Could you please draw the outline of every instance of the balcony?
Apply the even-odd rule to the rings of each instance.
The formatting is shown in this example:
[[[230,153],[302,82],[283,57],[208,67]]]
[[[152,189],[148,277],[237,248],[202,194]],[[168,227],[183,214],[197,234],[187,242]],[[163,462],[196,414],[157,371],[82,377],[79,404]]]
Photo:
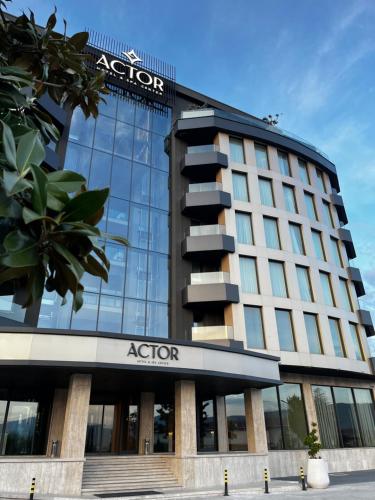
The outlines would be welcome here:
[[[200,326],[192,327],[192,340],[197,342],[214,341],[229,341],[234,339],[233,330],[233,326],[219,325],[217,326]]]
[[[208,180],[214,178],[217,172],[222,168],[228,168],[228,158],[226,154],[220,152],[215,144],[209,144],[209,145],[193,146],[187,148],[187,152],[184,157],[181,163],[181,173],[196,180]]]
[[[214,272],[191,273],[190,278],[190,284],[184,288],[182,295],[183,305],[186,306],[197,305],[201,304],[206,306],[210,304],[216,305],[218,304],[239,303],[239,295],[238,286],[231,283],[229,272]]]
[[[331,200],[332,204],[336,207],[336,209],[338,216],[340,222],[344,225],[348,223],[348,219],[347,216],[342,197],[336,193],[332,193],[334,194],[331,194]]]
[[[360,309],[356,312],[358,312],[359,321],[365,329],[367,337],[374,336],[375,332],[370,312],[368,310]]]
[[[183,214],[192,217],[201,218],[205,216],[211,217],[216,215],[225,208],[231,208],[231,194],[223,191],[222,183],[214,182],[207,182],[205,183],[189,184],[189,189],[182,199],[181,204],[181,209]]]
[[[349,278],[353,283],[358,297],[365,295],[365,291],[363,283],[359,269],[354,267],[348,267],[347,270]]]
[[[353,242],[350,231],[348,230],[343,228],[339,228],[338,231],[339,237],[343,242],[345,246],[348,258],[349,259],[354,259],[356,256],[356,254]]]
[[[212,257],[222,256],[228,253],[233,253],[235,250],[235,244],[234,237],[226,234],[226,229],[224,225],[215,225],[190,226],[189,233],[182,243],[182,253],[183,257],[211,258]]]

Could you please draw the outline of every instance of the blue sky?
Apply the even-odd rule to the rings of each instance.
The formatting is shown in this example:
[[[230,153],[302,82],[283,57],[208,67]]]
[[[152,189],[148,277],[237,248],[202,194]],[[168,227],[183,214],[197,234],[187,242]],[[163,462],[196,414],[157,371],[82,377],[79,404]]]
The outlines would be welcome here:
[[[375,321],[375,123],[375,2],[371,0],[192,0],[104,0],[14,0],[9,9],[13,14],[28,8],[34,10],[38,22],[43,23],[56,4],[59,20],[67,19],[69,34],[90,28],[141,49],[177,67],[177,82],[258,116],[281,113],[280,126],[308,140],[324,151],[337,166],[343,196],[358,257],[351,264],[360,267],[367,294],[361,301],[362,306],[371,310]],[[371,340],[375,353],[375,339]]]

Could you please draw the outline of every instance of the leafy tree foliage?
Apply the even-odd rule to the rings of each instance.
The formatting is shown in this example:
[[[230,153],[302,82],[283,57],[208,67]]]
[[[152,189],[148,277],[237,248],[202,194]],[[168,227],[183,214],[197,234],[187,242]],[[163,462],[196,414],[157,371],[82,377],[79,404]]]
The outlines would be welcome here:
[[[102,217],[109,189],[87,191],[87,180],[76,172],[64,171],[49,172],[43,165],[45,157],[45,146],[51,141],[58,141],[59,133],[50,116],[38,107],[38,98],[47,93],[59,106],[81,107],[86,117],[97,117],[99,101],[104,99],[99,95],[108,93],[104,83],[104,73],[91,74],[84,63],[88,55],[83,52],[88,40],[88,33],[80,32],[68,38],[65,34],[58,34],[53,31],[56,24],[56,10],[49,18],[44,28],[36,25],[33,12],[15,18],[4,13],[5,1],[0,0],[0,295],[15,294],[17,302],[26,307],[40,300],[44,290],[55,291],[65,300],[68,290],[73,294],[73,307],[76,312],[82,305],[82,293],[84,289],[81,281],[85,272],[108,280],[109,261],[100,242],[109,237],[126,245],[126,240],[102,233],[97,226]]]
[[[318,454],[322,446],[319,440],[317,433],[317,423],[313,422],[312,423],[312,429],[307,435],[304,440],[304,444],[309,448],[308,453],[309,457],[312,459],[320,458]]]

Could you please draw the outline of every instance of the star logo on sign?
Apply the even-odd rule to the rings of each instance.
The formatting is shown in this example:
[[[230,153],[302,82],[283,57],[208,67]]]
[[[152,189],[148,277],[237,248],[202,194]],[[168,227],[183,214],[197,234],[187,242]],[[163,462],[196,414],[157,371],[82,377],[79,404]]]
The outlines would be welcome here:
[[[122,52],[128,59],[132,65],[137,62],[142,62],[142,58],[141,60],[136,54],[134,50],[132,49],[131,51],[127,52]]]

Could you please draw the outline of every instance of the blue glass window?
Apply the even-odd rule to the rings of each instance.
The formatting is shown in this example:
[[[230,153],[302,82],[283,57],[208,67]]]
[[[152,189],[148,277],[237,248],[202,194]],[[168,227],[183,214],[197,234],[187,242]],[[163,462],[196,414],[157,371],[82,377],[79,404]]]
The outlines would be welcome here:
[[[124,246],[115,244],[107,244],[105,250],[107,257],[110,262],[110,268],[108,278],[108,283],[102,281],[101,293],[106,294],[122,296],[124,295],[125,269],[125,263],[126,249]]]
[[[92,147],[93,142],[95,123],[95,119],[91,118],[86,119],[82,111],[77,107],[73,114],[69,132],[69,141],[73,142],[78,143],[85,146]]]
[[[69,146],[67,150],[65,161],[65,169],[74,171],[82,175],[88,180],[90,169],[90,164],[92,153],[92,149],[72,143],[69,143]]]
[[[131,298],[146,299],[147,272],[147,253],[144,251],[131,248],[128,251],[127,267],[126,272],[126,277],[125,296]]]
[[[130,222],[129,239],[132,247],[139,248],[147,249],[148,245],[149,231],[149,208],[146,206],[131,204],[130,209]]]
[[[134,102],[131,101],[127,99],[119,98],[118,102],[117,113],[117,120],[133,125],[134,124],[135,108]]]
[[[121,331],[123,300],[122,298],[102,295],[100,298],[99,314],[98,319],[98,331],[108,331],[116,333],[120,333]]]
[[[92,157],[90,174],[89,185],[89,189],[95,189],[100,188],[109,187],[110,183],[111,168],[112,156],[109,154],[94,150]]]
[[[169,159],[168,155],[164,152],[164,137],[156,134],[152,134],[152,166],[161,170],[168,172],[169,168]]]
[[[147,164],[150,164],[151,156],[151,134],[145,130],[139,128],[135,128],[134,135],[134,143],[133,158],[135,161]]]
[[[128,160],[115,156],[114,155],[112,165],[111,179],[110,190],[110,195],[115,197],[124,199],[128,200],[130,199],[131,175],[131,162]]]
[[[105,116],[99,115],[96,121],[95,133],[94,140],[94,148],[110,153],[112,153],[113,149],[114,134],[115,126],[115,120],[111,118]]]
[[[148,275],[149,277],[148,282],[147,295],[147,299],[160,302],[168,302],[168,258],[167,256],[155,253],[149,253],[149,270]]]
[[[150,196],[150,168],[145,165],[133,163],[132,177],[131,190],[131,200],[135,202],[145,204],[149,204]]]
[[[146,320],[145,311],[145,302],[140,300],[125,299],[124,305],[124,309],[122,331],[123,333],[135,335],[145,335],[145,318]]]
[[[169,204],[168,176],[168,174],[152,169],[151,174],[151,206],[165,210],[168,210]]]
[[[129,202],[120,199],[114,198],[110,198],[109,203],[107,223],[107,232],[116,235],[123,237],[127,237],[128,233],[129,215]]]
[[[149,248],[154,251],[164,253],[168,253],[169,228],[168,225],[168,214],[164,212],[157,210],[150,210],[150,243]]]
[[[162,304],[150,302],[148,302],[147,307],[147,312],[146,335],[149,336],[154,336],[158,337],[167,338],[168,336],[168,307],[166,304]]]
[[[133,142],[133,138],[134,128],[130,125],[121,122],[117,122],[116,125],[114,151],[115,154],[132,160]]]

